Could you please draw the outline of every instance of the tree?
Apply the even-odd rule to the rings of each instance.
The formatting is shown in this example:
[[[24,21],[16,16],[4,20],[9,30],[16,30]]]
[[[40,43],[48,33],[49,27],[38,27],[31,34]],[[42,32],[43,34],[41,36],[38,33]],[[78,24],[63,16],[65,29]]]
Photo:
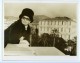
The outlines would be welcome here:
[[[59,41],[58,40],[59,34],[59,32],[55,27],[52,31],[53,42],[52,40],[53,44],[53,46],[55,46],[55,42]]]
[[[55,47],[59,49],[61,51],[66,54],[65,51],[66,46],[67,48],[66,41],[62,38],[60,36],[58,40],[60,41],[56,43]]]
[[[65,53],[65,50],[63,50],[67,47],[66,42],[62,37],[59,37],[59,33],[58,29],[53,28],[55,29],[51,30],[53,31],[52,35],[52,39],[53,45],[54,46],[58,49],[64,53]]]
[[[49,44],[50,40],[50,37],[48,33],[43,33],[40,38],[38,42],[39,44],[39,46],[48,46],[49,48],[50,42]]]
[[[38,46],[39,37],[38,33],[38,29],[37,28],[35,29],[36,28],[31,28],[31,38],[30,45],[33,46]]]
[[[71,47],[71,51],[70,51],[69,55],[73,56],[76,55],[76,50],[77,52],[76,46],[76,42],[77,38],[75,38],[75,41],[71,40],[68,40],[68,47]]]

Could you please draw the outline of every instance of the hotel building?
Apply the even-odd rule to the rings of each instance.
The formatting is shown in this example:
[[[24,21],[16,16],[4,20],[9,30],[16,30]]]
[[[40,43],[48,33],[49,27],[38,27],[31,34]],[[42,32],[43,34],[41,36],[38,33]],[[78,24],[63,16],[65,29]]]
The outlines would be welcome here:
[[[57,29],[59,33],[58,32],[59,36],[60,37],[61,37],[65,39],[66,40],[73,39],[76,35],[76,21],[71,19],[67,17],[56,17],[54,18],[50,18],[39,21],[39,35],[44,34],[42,33],[47,33],[51,34],[52,32],[52,30]]]

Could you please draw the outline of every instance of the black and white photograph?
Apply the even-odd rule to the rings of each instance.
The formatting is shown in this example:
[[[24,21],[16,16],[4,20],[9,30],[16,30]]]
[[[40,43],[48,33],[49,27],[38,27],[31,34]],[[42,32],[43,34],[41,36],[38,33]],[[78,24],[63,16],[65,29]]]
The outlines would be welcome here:
[[[4,56],[77,56],[77,4],[75,3],[4,3]]]

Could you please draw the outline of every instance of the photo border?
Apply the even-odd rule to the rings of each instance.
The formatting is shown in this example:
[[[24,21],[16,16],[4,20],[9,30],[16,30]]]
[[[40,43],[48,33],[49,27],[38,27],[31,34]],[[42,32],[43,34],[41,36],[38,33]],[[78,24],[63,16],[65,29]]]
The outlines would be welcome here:
[[[77,9],[78,10],[77,13],[78,15],[77,15],[77,21],[78,23],[77,23],[77,30],[78,32],[77,31],[78,41],[77,41],[78,42],[78,45],[77,45],[77,52],[78,52],[78,55],[75,57],[75,56],[71,56],[71,57],[66,56],[68,58],[64,59],[65,58],[65,56],[54,56],[53,58],[52,56],[47,56],[48,58],[44,57],[44,56],[37,56],[36,58],[35,56],[27,56],[27,59],[22,59],[22,57],[21,56],[19,57],[19,56],[16,56],[16,58],[15,58],[15,56],[12,57],[10,56],[10,57],[9,56],[8,57],[6,57],[7,58],[7,61],[14,61],[15,60],[16,61],[16,58],[19,58],[18,61],[23,61],[24,60],[24,61],[38,61],[39,62],[40,61],[44,62],[45,60],[47,62],[49,61],[49,62],[66,62],[67,60],[68,62],[79,62],[80,60],[79,59],[80,59],[80,52],[79,51],[80,49],[79,48],[80,48],[79,44],[80,45],[79,41],[80,41],[80,38],[79,37],[80,37],[79,33],[80,34],[79,30],[80,31],[80,29],[79,29],[79,24],[80,22],[79,21],[80,21],[80,18],[79,17],[80,17],[79,13],[80,13],[80,9],[79,8],[80,7],[80,4],[77,3],[76,1],[73,1],[72,0],[70,1],[70,0],[65,0],[65,2],[64,2],[64,0],[61,1],[57,0],[57,1],[51,1],[51,0],[48,0],[46,1],[46,0],[43,0],[43,1],[42,0],[38,0],[38,1],[37,0],[34,0],[32,1],[32,0],[23,0],[23,3],[25,3],[25,1],[26,1],[27,3],[64,3],[67,2],[67,3],[77,3],[78,4],[78,9]],[[3,21],[4,21],[4,2],[2,2],[3,3],[2,7],[3,9],[2,9],[1,13],[2,12],[2,16],[3,17],[2,20],[1,20],[2,22],[0,22],[1,25],[3,25],[1,26],[2,28],[0,28],[2,31],[0,32],[0,34],[3,34],[3,36],[2,37],[0,37],[1,38],[1,43],[3,44],[4,41],[4,33],[3,32],[4,32],[3,29],[4,29],[4,22]],[[14,0],[14,2],[12,0],[6,0],[5,2],[14,3],[15,2],[16,3],[17,2],[18,3],[19,2],[19,3],[22,3],[22,1],[21,0]],[[1,53],[2,56],[1,56],[2,57],[2,61],[4,61],[5,58],[3,57],[3,53],[5,53],[3,52]],[[4,45],[1,45],[2,46],[2,49],[1,50],[4,50],[4,48],[3,47]],[[63,58],[58,60],[58,61],[57,58]],[[23,58],[26,58],[25,56]],[[14,57],[15,59],[13,60]],[[51,58],[51,60],[49,60]],[[37,60],[34,59],[37,59]],[[73,57],[71,58],[71,57]],[[10,60],[10,59],[12,59]],[[3,24],[2,23],[3,23]],[[21,57],[21,58],[20,58]],[[44,58],[45,58],[45,59]],[[39,59],[39,60],[38,60]]]

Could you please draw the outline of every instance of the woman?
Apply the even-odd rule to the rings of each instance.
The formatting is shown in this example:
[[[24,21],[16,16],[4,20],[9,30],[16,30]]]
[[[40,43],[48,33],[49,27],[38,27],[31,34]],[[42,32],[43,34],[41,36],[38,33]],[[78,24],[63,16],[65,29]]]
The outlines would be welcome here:
[[[19,17],[19,18],[20,19],[15,22],[4,31],[4,47],[6,47],[8,43],[17,44],[19,44],[21,36],[22,37],[23,36],[25,41],[26,39],[29,43],[30,42],[29,37],[30,39],[30,32],[31,30],[29,24],[34,21],[33,20],[34,13],[31,9],[27,8],[26,8],[24,9],[23,10]]]

